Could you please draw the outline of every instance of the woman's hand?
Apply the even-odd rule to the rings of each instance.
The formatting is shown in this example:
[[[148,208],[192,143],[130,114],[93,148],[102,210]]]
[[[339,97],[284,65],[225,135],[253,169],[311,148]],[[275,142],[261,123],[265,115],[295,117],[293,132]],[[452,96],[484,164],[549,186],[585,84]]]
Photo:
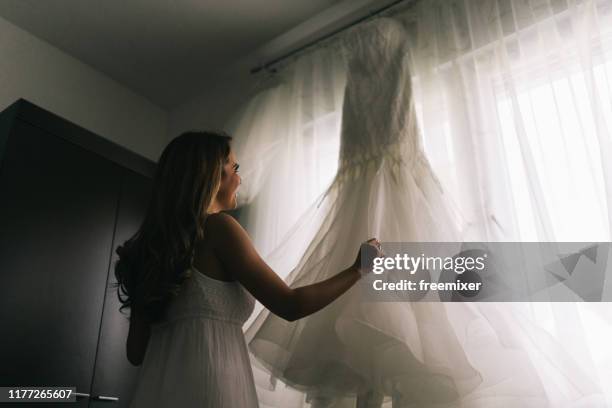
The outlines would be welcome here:
[[[374,258],[379,257],[383,255],[380,242],[376,238],[372,238],[367,241],[361,244],[355,261],[352,267],[358,271],[362,274],[372,272],[373,262]]]

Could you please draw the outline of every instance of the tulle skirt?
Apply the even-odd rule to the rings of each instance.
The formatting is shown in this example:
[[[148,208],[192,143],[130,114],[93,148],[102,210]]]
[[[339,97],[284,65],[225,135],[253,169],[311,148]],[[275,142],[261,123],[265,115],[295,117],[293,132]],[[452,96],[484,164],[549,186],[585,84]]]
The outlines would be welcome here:
[[[275,378],[304,393],[313,406],[354,406],[357,398],[374,406],[413,407],[482,407],[607,406],[597,382],[532,318],[531,304],[493,303],[368,302],[361,299],[360,287],[356,285],[326,308],[301,320],[288,322],[265,311],[259,315],[247,333],[250,350],[259,363]],[[384,242],[460,242],[466,225],[452,201],[443,191],[423,154],[416,154],[408,163],[399,157],[408,157],[403,154],[377,156],[358,165],[341,168],[331,187],[313,211],[318,226],[309,237],[310,244],[287,279],[292,288],[307,285],[329,278],[353,263],[360,243],[372,237]],[[282,247],[275,254],[281,260],[284,254]]]

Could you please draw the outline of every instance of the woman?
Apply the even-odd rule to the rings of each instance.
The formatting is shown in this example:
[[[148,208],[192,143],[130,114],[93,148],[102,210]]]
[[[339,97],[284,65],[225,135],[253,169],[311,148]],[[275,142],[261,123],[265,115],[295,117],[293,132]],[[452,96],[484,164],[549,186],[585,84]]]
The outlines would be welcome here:
[[[131,312],[127,349],[128,360],[135,365],[142,365],[131,407],[193,407],[238,408],[258,406],[251,366],[241,326],[253,312],[254,297],[273,313],[290,322],[316,312],[339,297],[358,281],[362,272],[360,250],[354,263],[327,280],[298,288],[290,288],[260,257],[244,229],[230,216],[221,212],[236,208],[236,195],[241,181],[235,156],[230,147],[231,136],[207,132],[187,132],[174,139],[165,149],[158,164],[151,201],[144,221],[138,232],[116,251],[121,256],[115,267],[121,309],[129,307]],[[378,255],[379,241],[372,239],[362,245],[361,250],[366,250],[369,258]]]

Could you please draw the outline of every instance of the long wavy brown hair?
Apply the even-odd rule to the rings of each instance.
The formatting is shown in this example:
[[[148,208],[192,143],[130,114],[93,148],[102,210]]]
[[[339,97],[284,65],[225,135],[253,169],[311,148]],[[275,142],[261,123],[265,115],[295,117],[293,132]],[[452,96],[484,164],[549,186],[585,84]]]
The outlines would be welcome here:
[[[171,141],[164,150],[158,162],[151,196],[147,211],[141,226],[134,236],[116,249],[119,259],[115,264],[115,271],[117,294],[121,303],[120,312],[127,308],[131,309],[135,306],[143,317],[151,322],[158,321],[170,300],[178,294],[182,283],[191,275],[195,243],[203,237],[203,226],[207,211],[219,189],[224,164],[229,159],[231,137],[223,133],[206,131],[191,131],[182,134]]]

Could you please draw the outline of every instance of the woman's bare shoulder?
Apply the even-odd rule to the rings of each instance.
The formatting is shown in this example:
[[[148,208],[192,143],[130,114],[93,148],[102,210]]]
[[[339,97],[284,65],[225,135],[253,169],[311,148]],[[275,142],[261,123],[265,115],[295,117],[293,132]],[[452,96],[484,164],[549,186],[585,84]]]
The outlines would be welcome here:
[[[206,228],[215,232],[227,233],[231,232],[236,229],[242,230],[244,231],[242,227],[236,219],[230,215],[222,212],[209,214],[206,223]]]
[[[248,240],[248,235],[244,229],[235,218],[228,214],[220,212],[209,215],[206,224],[205,235],[208,235],[210,244],[214,246],[219,246],[234,245],[246,239]]]
[[[239,225],[235,218],[228,214],[223,212],[213,213],[208,215],[207,218],[206,225],[211,227],[222,228],[234,223]]]
[[[199,271],[212,278],[220,280],[229,281],[234,279],[230,271],[227,269],[225,260],[227,251],[234,254],[242,250],[237,245],[238,237],[240,233],[235,230],[238,228],[243,229],[236,220],[228,214],[220,213],[215,213],[207,216],[204,226],[204,234],[203,239],[197,241],[195,245],[194,261],[194,265]]]

